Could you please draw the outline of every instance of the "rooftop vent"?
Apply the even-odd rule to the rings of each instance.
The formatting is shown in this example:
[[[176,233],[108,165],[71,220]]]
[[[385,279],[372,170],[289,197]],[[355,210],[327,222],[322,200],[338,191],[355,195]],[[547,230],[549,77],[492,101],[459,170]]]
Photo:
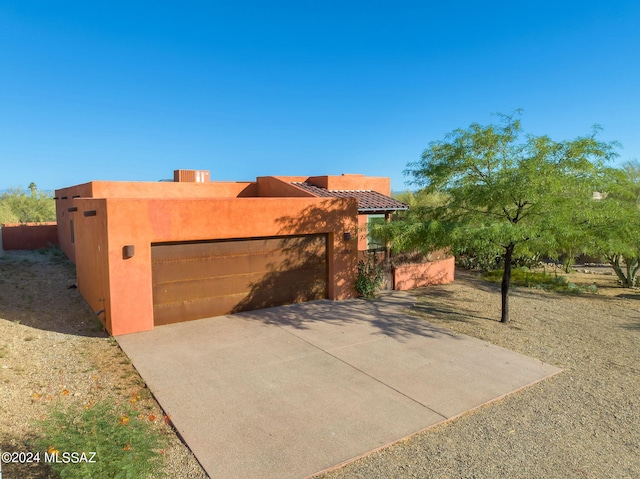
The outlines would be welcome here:
[[[210,170],[174,170],[174,182],[185,182],[206,183],[210,182]]]

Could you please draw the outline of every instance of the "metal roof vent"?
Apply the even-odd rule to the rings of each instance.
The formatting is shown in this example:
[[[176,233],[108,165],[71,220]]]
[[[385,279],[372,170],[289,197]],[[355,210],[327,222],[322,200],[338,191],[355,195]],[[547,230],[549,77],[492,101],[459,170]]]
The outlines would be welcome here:
[[[185,182],[206,183],[210,182],[210,170],[174,170],[174,182]]]

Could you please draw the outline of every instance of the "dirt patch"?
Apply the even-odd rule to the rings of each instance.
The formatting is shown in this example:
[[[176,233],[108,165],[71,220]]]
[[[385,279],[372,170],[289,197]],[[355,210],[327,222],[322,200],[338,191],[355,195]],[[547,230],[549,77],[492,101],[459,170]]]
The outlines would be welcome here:
[[[165,451],[167,462],[167,477],[200,479],[207,477],[192,454],[177,437],[170,425],[166,424],[164,414],[145,386],[144,382],[112,337],[105,333],[100,323],[75,288],[75,269],[58,250],[37,252],[6,252],[0,259],[0,450],[13,452],[30,451],[29,441],[38,433],[35,421],[48,415],[52,403],[78,401],[88,404],[109,398],[132,403],[144,416],[153,418],[157,428],[169,438],[169,445]],[[2,464],[3,478],[27,478],[47,479],[56,477],[48,467],[42,463],[22,466]]]

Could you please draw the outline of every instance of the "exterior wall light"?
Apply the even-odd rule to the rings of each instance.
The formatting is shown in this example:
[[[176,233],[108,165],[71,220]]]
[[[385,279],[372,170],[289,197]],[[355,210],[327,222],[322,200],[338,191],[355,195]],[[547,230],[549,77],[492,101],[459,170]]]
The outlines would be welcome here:
[[[126,245],[124,246],[123,247],[122,253],[123,255],[123,259],[127,259],[132,258],[135,254],[135,245]]]

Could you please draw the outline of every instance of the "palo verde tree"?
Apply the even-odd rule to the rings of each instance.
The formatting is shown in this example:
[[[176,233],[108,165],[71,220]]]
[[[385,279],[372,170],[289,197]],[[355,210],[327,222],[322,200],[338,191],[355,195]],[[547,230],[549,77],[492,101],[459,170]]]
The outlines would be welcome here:
[[[500,123],[486,126],[475,123],[468,128],[455,130],[443,140],[431,143],[419,161],[409,164],[406,173],[412,176],[413,183],[423,187],[427,193],[439,193],[441,205],[417,211],[390,227],[390,238],[396,249],[420,246],[424,249],[449,246],[454,254],[469,250],[500,258],[503,266],[501,322],[509,321],[509,291],[512,263],[515,255],[552,254],[557,250],[559,234],[572,227],[571,214],[592,198],[593,182],[605,161],[614,155],[615,145],[598,141],[595,133],[572,140],[557,142],[546,136],[523,135],[517,111],[514,115],[500,115]]]

